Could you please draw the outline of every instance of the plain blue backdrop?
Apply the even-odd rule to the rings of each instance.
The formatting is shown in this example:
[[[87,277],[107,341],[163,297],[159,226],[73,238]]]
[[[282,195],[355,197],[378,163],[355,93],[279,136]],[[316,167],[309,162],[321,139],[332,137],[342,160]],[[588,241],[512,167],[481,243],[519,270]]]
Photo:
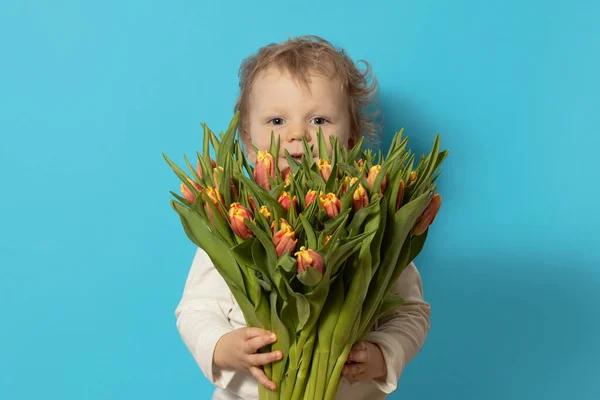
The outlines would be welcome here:
[[[0,287],[0,399],[209,399],[212,389],[179,338],[174,315],[194,252],[169,204],[169,190],[178,190],[177,179],[160,154],[164,151],[178,163],[201,147],[201,121],[216,129],[226,129],[238,91],[237,72],[241,60],[265,44],[304,34],[318,34],[345,48],[353,58],[370,61],[381,86],[381,97],[386,119],[384,147],[391,134],[404,126],[412,151],[427,152],[436,133],[440,133],[443,147],[451,150],[438,185],[445,200],[418,263],[432,310],[432,329],[423,350],[405,370],[393,399],[600,399],[600,322],[598,318],[600,280],[598,158],[600,115],[600,3],[596,1],[348,1],[330,2],[54,1],[3,2],[0,6]]]

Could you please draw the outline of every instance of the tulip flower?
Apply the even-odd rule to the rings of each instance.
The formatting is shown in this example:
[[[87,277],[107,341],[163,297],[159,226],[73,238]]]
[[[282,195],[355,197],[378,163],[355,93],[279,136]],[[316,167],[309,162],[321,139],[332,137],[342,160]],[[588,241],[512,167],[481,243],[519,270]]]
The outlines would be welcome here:
[[[418,175],[416,171],[412,171],[410,175],[408,180],[407,185],[409,185],[417,179]]]
[[[396,212],[402,206],[402,202],[404,193],[404,181],[401,179],[400,181],[397,198],[396,203]]]
[[[271,188],[270,178],[275,179],[275,162],[273,156],[269,153],[265,151],[258,151],[256,166],[254,170],[254,179],[257,184],[261,186],[266,190],[270,190]]]
[[[373,185],[381,169],[381,165],[376,165],[372,167],[371,167],[368,174],[367,179],[367,181],[371,189],[373,189]],[[384,176],[380,188],[380,193],[384,192],[387,186],[387,176]]]
[[[290,193],[283,191],[285,192],[282,192],[278,199],[278,202],[283,206],[286,211],[288,211],[293,203],[294,209],[295,210],[297,210],[297,201],[296,196],[291,197]]]
[[[315,190],[309,190],[306,195],[305,198],[305,208],[309,208],[307,207],[313,202],[317,195],[317,191]]]
[[[322,274],[324,273],[324,264],[323,257],[318,253],[310,249],[306,249],[303,245],[299,251],[294,254],[297,258],[297,269],[298,273],[304,272],[309,267],[315,268],[317,270]]]
[[[198,160],[196,167],[197,173],[201,179],[203,178],[203,174],[200,162]],[[213,169],[216,167],[216,163],[212,158],[210,159],[211,169],[215,170]]]
[[[366,191],[360,182],[357,187],[353,194],[353,208],[355,212],[368,205],[369,203],[369,199]]]
[[[258,211],[268,220],[266,221],[270,221],[272,217],[272,214],[270,210],[265,206],[261,206],[260,210]]]
[[[251,208],[253,212],[256,212],[256,207],[255,202],[251,194],[249,192],[248,195],[248,200]]]
[[[323,242],[323,246],[324,246],[328,243],[332,236],[333,235],[328,235],[324,238]]]
[[[318,168],[324,180],[327,182],[331,174],[331,161],[324,159],[320,159],[318,163]]]
[[[442,199],[441,195],[435,193],[430,202],[422,214],[418,219],[413,230],[413,234],[417,236],[423,234],[427,229],[433,222],[441,206]]]
[[[341,202],[339,198],[333,193],[329,193],[325,194],[321,193],[319,197],[320,204],[322,205],[326,212],[329,218],[333,218],[340,213],[341,206]]]
[[[287,252],[293,251],[296,247],[298,241],[295,236],[295,233],[293,229],[285,220],[281,219],[280,226],[280,230],[275,233],[273,237],[273,244],[275,247],[278,258]]]
[[[347,176],[344,179],[342,186],[342,194],[344,194],[356,183],[358,179],[354,177],[351,178]]]
[[[196,198],[196,197],[190,189],[182,182],[180,186],[180,189],[185,199],[189,201],[190,203],[194,203]],[[189,183],[191,183],[199,192],[202,191],[202,187],[199,184],[188,178]]]
[[[281,171],[281,176],[283,180],[287,182],[288,175],[290,174],[291,170],[290,166],[286,167]],[[287,183],[286,184],[287,186]]]
[[[286,186],[290,186],[291,184],[291,178],[293,177],[293,173],[289,173],[287,174],[286,175],[284,179],[285,185]]]
[[[223,204],[223,199],[219,191],[209,186],[206,190],[206,193],[210,200],[221,213],[221,210],[219,206],[219,203]],[[208,204],[205,204],[205,208],[210,219],[214,224],[214,221],[212,211]]]
[[[253,232],[250,228],[246,226],[244,220],[247,219],[251,221],[253,220],[251,212],[243,206],[238,202],[235,202],[231,204],[228,212],[232,230],[239,237],[243,239],[249,239],[253,236]]]

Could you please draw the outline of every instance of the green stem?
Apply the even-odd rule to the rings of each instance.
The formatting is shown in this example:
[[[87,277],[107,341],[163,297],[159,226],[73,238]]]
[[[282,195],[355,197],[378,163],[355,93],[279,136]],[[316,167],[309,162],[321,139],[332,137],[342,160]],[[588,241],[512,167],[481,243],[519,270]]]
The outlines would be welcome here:
[[[293,394],[289,397],[284,397],[286,400],[291,397],[292,400],[300,400],[306,391],[306,383],[312,362],[313,358],[313,352],[315,341],[315,334],[311,335],[306,343],[306,347],[302,354],[302,358],[300,364],[300,368],[295,378],[295,384],[293,388]]]
[[[321,398],[324,400],[333,400],[336,398],[339,387],[341,380],[341,374],[342,370],[352,346],[352,344],[347,344],[340,355],[337,359],[335,366],[329,379],[327,389],[324,397]]]
[[[315,353],[310,364],[311,364],[309,377],[307,385],[306,393],[303,400],[315,400],[316,382],[319,371],[318,370],[318,354]]]
[[[317,356],[318,368],[317,367],[318,374],[316,378],[316,388],[315,393],[313,399],[323,399],[324,397],[327,384],[326,383],[328,379],[327,372],[328,363],[330,354],[329,351],[317,351],[316,356]]]

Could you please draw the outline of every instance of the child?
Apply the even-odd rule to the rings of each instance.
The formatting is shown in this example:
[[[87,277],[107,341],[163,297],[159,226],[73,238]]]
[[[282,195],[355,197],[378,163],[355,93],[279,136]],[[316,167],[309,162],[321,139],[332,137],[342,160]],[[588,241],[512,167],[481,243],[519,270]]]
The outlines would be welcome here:
[[[306,136],[309,143],[315,144],[317,131],[320,126],[329,145],[329,136],[336,136],[341,144],[352,147],[364,132],[373,135],[373,125],[364,112],[375,93],[376,85],[367,86],[368,71],[362,75],[345,53],[321,38],[309,36],[263,47],[256,55],[245,60],[240,69],[240,95],[234,110],[240,110],[239,134],[250,160],[256,163],[256,155],[252,145],[261,150],[269,149],[271,130],[281,137],[280,170],[287,165],[283,149],[287,149],[293,157],[300,158],[303,153],[302,137]],[[216,386],[213,399],[240,399],[249,400],[258,398],[258,383],[274,390],[274,384],[266,378],[262,366],[281,358],[280,352],[258,353],[259,349],[277,340],[270,333],[258,328],[247,328],[241,311],[227,285],[203,250],[198,249],[193,261],[182,298],[176,310],[177,326],[184,342],[207,378]],[[430,327],[430,305],[424,301],[421,277],[412,262],[400,276],[393,290],[404,298],[404,304],[396,309],[394,315],[379,321],[372,332],[353,347],[343,371],[337,399],[382,399],[395,390],[404,367],[420,351]],[[313,156],[317,159],[317,145]]]

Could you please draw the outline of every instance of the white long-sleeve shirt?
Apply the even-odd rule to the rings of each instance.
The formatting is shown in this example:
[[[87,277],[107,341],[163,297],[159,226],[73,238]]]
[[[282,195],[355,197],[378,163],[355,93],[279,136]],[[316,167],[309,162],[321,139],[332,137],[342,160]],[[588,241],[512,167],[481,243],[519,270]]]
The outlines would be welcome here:
[[[213,353],[217,342],[221,336],[233,330],[246,326],[243,314],[224,280],[206,253],[198,247],[184,288],[183,295],[175,311],[177,327],[185,344],[208,380],[216,387],[212,400],[258,400],[258,382],[248,371],[229,370],[219,368],[213,364]],[[398,382],[404,368],[416,355],[424,344],[430,325],[430,305],[424,301],[421,277],[415,265],[411,263],[401,274],[392,290],[404,298],[404,304],[396,309],[392,315],[378,321],[373,330],[367,334],[364,340],[379,345],[385,358],[387,373],[386,380],[350,383],[342,377],[337,397],[344,400],[363,399],[376,400],[385,399],[388,394],[396,390]]]

